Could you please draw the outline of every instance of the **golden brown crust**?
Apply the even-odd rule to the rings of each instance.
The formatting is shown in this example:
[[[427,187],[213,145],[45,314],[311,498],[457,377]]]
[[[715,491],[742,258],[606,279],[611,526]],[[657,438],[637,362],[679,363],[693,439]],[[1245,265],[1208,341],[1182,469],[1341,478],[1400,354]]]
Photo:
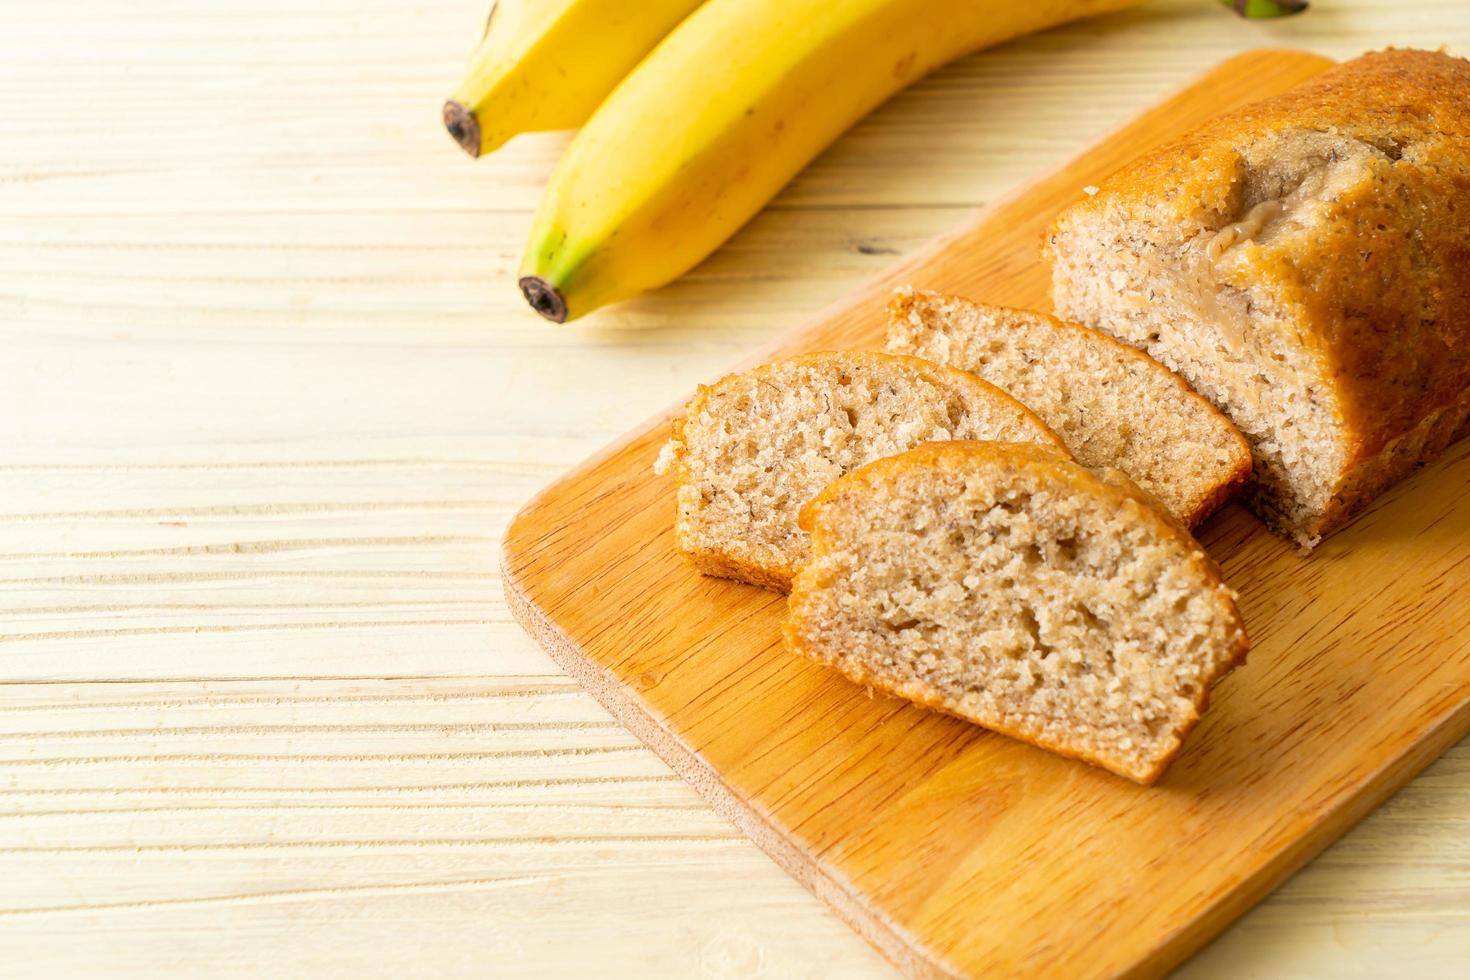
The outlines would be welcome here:
[[[1348,444],[1331,514],[1297,536],[1309,539],[1332,530],[1391,482],[1431,456],[1444,438],[1424,439],[1417,457],[1402,452],[1405,440],[1428,421],[1453,414],[1470,384],[1470,154],[1470,62],[1439,52],[1389,49],[1346,62],[1283,95],[1229,113],[1176,142],[1150,152],[1105,181],[1100,191],[1060,214],[1047,237],[1047,254],[1072,221],[1107,213],[1136,214],[1146,208],[1183,228],[1217,225],[1235,210],[1244,164],[1241,148],[1272,135],[1303,131],[1354,140],[1374,149],[1369,178],[1332,199],[1332,213],[1306,249],[1288,236],[1247,249],[1232,285],[1264,282],[1300,325],[1300,341],[1332,386]]]
[[[1106,349],[1140,366],[1160,383],[1173,388],[1179,396],[1195,405],[1217,429],[1236,445],[1235,465],[1225,478],[1202,492],[1179,516],[1189,529],[1196,528],[1244,486],[1252,473],[1252,459],[1248,442],[1231,421],[1213,404],[1202,396],[1183,378],[1144,352],[1092,327],[1062,319],[1043,311],[1019,310],[996,306],[996,310],[1006,313],[1014,313],[1043,320],[1059,332],[1071,334]],[[904,287],[895,292],[886,308],[891,321],[907,319],[911,313],[920,312],[925,303],[935,298],[981,306],[972,300]]]
[[[1106,496],[1126,508],[1134,519],[1153,523],[1160,534],[1175,538],[1187,549],[1203,575],[1206,587],[1219,590],[1234,621],[1234,642],[1228,656],[1221,659],[1215,671],[1203,679],[1193,715],[1175,729],[1173,750],[1146,768],[1130,768],[1086,750],[1002,724],[966,717],[946,705],[942,696],[916,683],[896,684],[859,666],[829,658],[803,641],[799,625],[802,607],[819,585],[815,566],[809,565],[795,575],[788,603],[788,616],[783,625],[783,637],[788,650],[838,670],[851,681],[894,694],[1022,741],[1108,770],[1144,785],[1154,784],[1177,756],[1184,740],[1208,705],[1210,688],[1233,669],[1245,662],[1250,642],[1231,593],[1221,579],[1219,567],[1177,519],[1167,513],[1120,471],[1091,472],[1055,450],[1033,445],[961,441],[926,444],[903,454],[874,461],[833,482],[803,509],[800,523],[812,533],[814,555],[820,557],[833,547],[821,517],[823,510],[840,500],[909,469],[942,467],[964,468],[983,463],[1038,470],[1077,493]]]
[[[943,385],[968,391],[975,401],[988,401],[1011,413],[1025,434],[1065,451],[1063,441],[1036,414],[1008,393],[970,373],[915,357],[867,351],[825,352],[808,353],[761,365],[749,371],[730,373],[713,385],[702,385],[686,405],[685,412],[671,423],[672,464],[676,480],[675,542],[677,550],[701,573],[748,583],[781,592],[788,591],[797,568],[764,565],[730,554],[698,546],[692,531],[696,518],[697,492],[691,485],[685,440],[685,420],[703,411],[714,396],[730,385],[771,376],[783,366],[824,363],[836,357],[849,364],[894,364]]]
[[[1108,470],[1096,473],[1074,462],[1069,453],[1059,448],[1022,443],[952,440],[925,444],[904,453],[872,461],[835,480],[802,508],[798,525],[813,535],[814,546],[827,542],[816,521],[822,508],[846,494],[863,489],[907,470],[941,467],[953,468],[982,461],[1010,468],[1022,466],[1046,468],[1050,475],[1070,485],[1074,491],[1085,492],[1095,489],[1092,484],[1101,484],[1141,505],[1145,519],[1160,523],[1172,534],[1182,534],[1193,542],[1187,531],[1167,510],[1120,471]]]
[[[745,379],[769,377],[786,365],[819,364],[835,357],[862,362],[896,362],[913,371],[943,379],[952,385],[970,388],[985,398],[1007,406],[1038,441],[1052,444],[1065,449],[1065,444],[1050,427],[1026,406],[1007,392],[967,371],[912,356],[872,351],[813,351],[765,363],[747,371],[731,372],[712,385],[700,385],[695,396],[686,404],[685,415],[675,421],[677,437],[682,438],[683,419],[702,410],[711,396],[718,394],[725,386]]]
[[[713,577],[728,579],[758,586],[783,594],[788,593],[797,570],[788,567],[762,566],[740,560],[731,556],[706,549],[680,550],[682,554],[692,567],[702,574]]]

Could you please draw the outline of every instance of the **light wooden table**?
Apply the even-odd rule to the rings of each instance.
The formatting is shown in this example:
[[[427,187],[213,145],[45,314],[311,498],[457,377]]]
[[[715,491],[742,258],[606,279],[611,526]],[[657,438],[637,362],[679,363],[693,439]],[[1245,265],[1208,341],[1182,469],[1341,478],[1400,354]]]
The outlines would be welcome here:
[[[999,193],[1065,157],[1219,57],[1257,45],[1300,45],[1341,56],[1390,43],[1470,49],[1470,6],[1462,0],[1320,0],[1309,16],[1268,25],[1238,22],[1206,0],[1184,0],[1028,40],[952,67],[895,100],[842,140],[726,248],[679,284],[566,329],[542,324],[523,308],[510,282],[533,206],[565,137],[531,136],[476,164],[440,132],[436,113],[483,21],[483,2],[174,3],[7,4],[0,16],[0,860],[0,972],[8,976],[108,975],[891,976],[880,957],[721,820],[554,667],[508,618],[498,582],[498,537],[511,514],[538,486]],[[1452,976],[1470,965],[1470,746],[1460,746],[1189,964],[1186,977]]]

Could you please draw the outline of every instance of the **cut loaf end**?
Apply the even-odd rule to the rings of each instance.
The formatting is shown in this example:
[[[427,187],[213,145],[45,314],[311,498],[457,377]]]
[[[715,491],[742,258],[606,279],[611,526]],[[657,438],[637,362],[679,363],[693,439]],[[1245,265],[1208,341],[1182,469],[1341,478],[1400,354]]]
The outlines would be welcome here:
[[[1054,448],[971,442],[929,444],[870,464],[833,483],[805,509],[802,523],[812,531],[813,558],[796,579],[784,632],[788,648],[837,669],[851,680],[890,692],[1146,784],[1159,778],[1206,706],[1211,686],[1245,657],[1248,641],[1231,592],[1221,583],[1216,566],[1182,527],[1155,508],[1149,497],[1118,471],[1091,472]]]
[[[797,526],[799,509],[833,480],[874,459],[899,453],[926,442],[959,439],[993,439],[1063,447],[1062,441],[1038,417],[1010,395],[968,373],[914,358],[869,352],[823,352],[797,356],[729,376],[699,391],[675,425],[660,466],[674,471],[677,481],[676,546],[700,572],[784,591],[811,554],[808,535]]]

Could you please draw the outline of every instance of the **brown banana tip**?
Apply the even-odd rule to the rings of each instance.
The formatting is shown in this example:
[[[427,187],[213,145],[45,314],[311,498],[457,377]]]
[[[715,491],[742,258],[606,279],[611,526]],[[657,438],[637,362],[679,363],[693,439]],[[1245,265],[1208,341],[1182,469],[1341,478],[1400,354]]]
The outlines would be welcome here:
[[[473,112],[458,102],[450,100],[444,104],[442,116],[445,127],[458,144],[472,157],[479,157],[481,150],[481,135],[479,123]]]
[[[539,277],[527,276],[519,279],[519,285],[523,295],[530,306],[542,317],[553,322],[562,323],[566,322],[568,310],[564,297],[555,287]]]

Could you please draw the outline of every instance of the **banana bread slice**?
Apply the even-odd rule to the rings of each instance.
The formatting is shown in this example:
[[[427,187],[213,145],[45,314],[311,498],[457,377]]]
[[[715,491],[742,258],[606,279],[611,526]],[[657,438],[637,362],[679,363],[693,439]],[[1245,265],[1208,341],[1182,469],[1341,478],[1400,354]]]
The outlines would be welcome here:
[[[890,302],[887,349],[967,370],[1007,391],[1031,408],[1061,436],[1078,462],[1089,467],[1109,466],[1121,469],[1189,527],[1196,527],[1237,491],[1251,473],[1250,447],[1231,423],[1178,376],[1147,355],[1100,332],[1041,313],[980,304],[958,297],[904,288]]]
[[[1267,523],[1309,548],[1415,466],[1439,454],[1466,426],[1470,390],[1470,63],[1443,53],[1392,49],[1346,62],[1285,94],[1221,117],[1192,134],[1131,164],[1057,218],[1046,240],[1056,311],[1145,350],[1184,377],[1231,418],[1250,442],[1255,458],[1250,500]]]
[[[934,440],[995,439],[1062,446],[1062,442],[1037,416],[1005,392],[967,373],[914,358],[869,352],[825,352],[797,356],[728,376],[711,387],[702,387],[673,426],[673,434],[657,468],[674,470],[677,480],[676,546],[700,571],[784,591],[809,556],[809,540],[797,525],[798,511],[828,483],[861,464]]]
[[[1146,784],[1158,779],[1203,711],[1212,685],[1243,659],[1249,644],[1231,592],[1221,583],[1217,568],[1190,535],[1118,470],[1089,471],[1053,448],[973,442],[930,444],[868,465],[835,482],[803,510],[802,525],[812,532],[814,558],[796,577],[784,630],[787,647],[840,671],[855,682],[876,687]]]

